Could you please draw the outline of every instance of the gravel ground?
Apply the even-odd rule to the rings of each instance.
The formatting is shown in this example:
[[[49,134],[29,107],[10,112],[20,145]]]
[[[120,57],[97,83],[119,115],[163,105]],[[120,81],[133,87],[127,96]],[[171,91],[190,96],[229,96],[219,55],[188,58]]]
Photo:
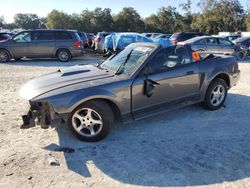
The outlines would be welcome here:
[[[116,125],[106,139],[98,143],[87,143],[77,140],[69,131],[66,125],[58,124],[51,128],[45,130],[38,127],[27,129],[20,129],[22,114],[26,113],[28,106],[27,102],[18,96],[18,91],[25,82],[32,78],[57,70],[62,67],[80,63],[96,63],[98,58],[86,57],[64,64],[51,60],[45,60],[14,62],[6,64],[0,64],[0,167],[0,187],[99,187],[103,188],[116,187],[234,187],[250,187],[250,59],[240,63],[241,75],[240,83],[230,91],[224,108],[214,112],[204,110],[197,105],[177,110],[125,125]]]

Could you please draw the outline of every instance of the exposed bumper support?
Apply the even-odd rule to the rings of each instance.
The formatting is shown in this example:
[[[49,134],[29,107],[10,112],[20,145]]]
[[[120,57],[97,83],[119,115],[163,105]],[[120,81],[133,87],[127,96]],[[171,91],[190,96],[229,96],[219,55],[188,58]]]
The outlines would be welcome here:
[[[28,128],[33,127],[37,125],[39,125],[43,128],[48,128],[51,123],[51,110],[50,106],[46,103],[30,103],[30,108],[27,114],[22,116],[23,124],[21,127],[22,128]]]

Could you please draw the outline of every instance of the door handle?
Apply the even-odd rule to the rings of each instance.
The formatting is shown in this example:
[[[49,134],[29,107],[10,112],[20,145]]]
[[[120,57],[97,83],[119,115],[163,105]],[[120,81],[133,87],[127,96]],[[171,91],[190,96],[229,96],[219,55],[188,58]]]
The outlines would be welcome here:
[[[194,74],[194,71],[189,71],[185,74],[187,75],[191,75]]]

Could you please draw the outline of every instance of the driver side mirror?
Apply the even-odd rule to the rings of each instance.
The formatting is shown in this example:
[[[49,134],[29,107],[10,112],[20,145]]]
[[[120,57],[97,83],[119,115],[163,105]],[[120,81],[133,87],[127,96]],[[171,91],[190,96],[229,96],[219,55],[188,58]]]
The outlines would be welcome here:
[[[144,80],[144,95],[148,96],[146,97],[151,97],[153,94],[154,88],[155,90],[155,85],[160,85],[160,84],[152,80],[146,78],[146,80]]]

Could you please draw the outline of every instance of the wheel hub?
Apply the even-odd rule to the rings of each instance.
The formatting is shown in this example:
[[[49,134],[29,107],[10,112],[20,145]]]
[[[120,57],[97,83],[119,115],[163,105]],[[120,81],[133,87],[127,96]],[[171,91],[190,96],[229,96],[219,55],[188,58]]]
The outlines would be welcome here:
[[[211,103],[215,106],[216,106],[220,105],[223,101],[225,97],[225,90],[223,86],[221,85],[217,85],[219,86],[216,86],[213,90],[211,94]]]
[[[101,131],[103,124],[101,117],[97,112],[92,109],[87,108],[83,108],[75,112],[72,117],[72,124],[75,130],[81,135],[91,137],[96,135]]]

